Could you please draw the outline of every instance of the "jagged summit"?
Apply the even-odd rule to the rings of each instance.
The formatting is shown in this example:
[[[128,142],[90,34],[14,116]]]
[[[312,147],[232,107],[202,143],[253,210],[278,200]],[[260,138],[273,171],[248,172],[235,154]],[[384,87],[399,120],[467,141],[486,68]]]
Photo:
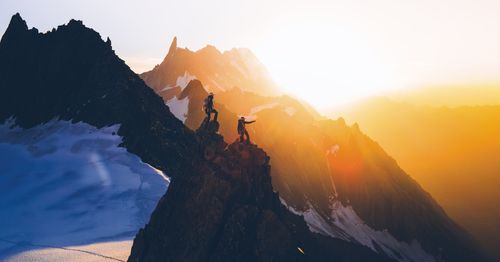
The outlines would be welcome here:
[[[2,41],[5,46],[11,44],[16,45],[23,44],[22,41],[30,41],[37,38],[49,38],[57,32],[64,32],[67,34],[77,34],[81,32],[84,33],[86,39],[79,39],[84,42],[91,40],[98,42],[102,41],[101,35],[94,30],[85,26],[82,20],[71,19],[67,24],[60,25],[53,29],[44,33],[40,32],[37,28],[33,28],[29,29],[26,21],[22,18],[20,14],[16,12],[12,17],[7,29],[5,33],[2,37]],[[108,47],[111,51],[111,41],[108,36],[106,42]]]
[[[26,22],[21,16],[19,13],[17,13],[13,15],[10,21],[8,28],[15,29],[19,29],[28,30],[28,27]]]
[[[143,80],[163,97],[168,100],[173,96],[164,93],[165,88],[178,86],[178,81],[187,75],[191,76],[203,82],[209,91],[218,92],[229,90],[236,86],[247,91],[251,91],[267,95],[276,95],[281,93],[275,82],[273,81],[264,65],[261,64],[253,53],[249,49],[234,48],[229,51],[222,52],[212,45],[208,45],[201,49],[196,51],[192,51],[186,48],[178,48],[177,41],[177,37],[174,37],[167,54],[160,65],[155,66],[152,70],[145,72],[140,75]]]
[[[213,57],[215,58],[223,54],[222,53],[222,52],[213,45],[209,45],[211,44],[207,45],[201,49],[196,51],[196,53],[201,55],[209,57]]]
[[[27,37],[25,36],[30,34],[26,32],[32,32],[30,33],[34,34],[38,33],[38,30],[34,28],[30,30],[29,30],[26,22],[21,16],[19,13],[15,13],[17,14],[13,15],[5,32],[3,36],[2,37],[1,41],[4,42],[8,39],[16,37],[18,38]]]
[[[82,27],[82,26],[84,27],[83,21],[81,20],[74,19],[70,19],[70,20],[67,25],[69,27],[74,27],[72,26],[78,27]]]

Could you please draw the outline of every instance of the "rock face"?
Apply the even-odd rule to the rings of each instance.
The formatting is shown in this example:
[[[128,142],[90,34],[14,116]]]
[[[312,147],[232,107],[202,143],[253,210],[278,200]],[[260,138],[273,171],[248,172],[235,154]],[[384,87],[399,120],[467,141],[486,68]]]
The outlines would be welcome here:
[[[205,162],[198,167],[197,172],[174,180],[153,214],[150,222],[136,237],[129,261],[321,261],[325,260],[356,261],[381,261],[385,259],[366,248],[325,237],[310,232],[302,218],[289,212],[280,202],[278,194],[272,188],[269,163],[270,159],[264,151],[255,145],[235,142],[227,146],[222,137],[216,134],[218,123],[211,122],[207,125],[203,124],[196,132],[200,147],[199,151]]]

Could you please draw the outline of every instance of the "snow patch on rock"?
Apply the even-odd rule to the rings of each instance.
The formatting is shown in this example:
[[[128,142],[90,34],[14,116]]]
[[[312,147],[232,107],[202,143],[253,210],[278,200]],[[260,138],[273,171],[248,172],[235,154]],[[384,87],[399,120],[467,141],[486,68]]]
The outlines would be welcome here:
[[[176,118],[180,120],[184,123],[186,120],[188,114],[189,98],[187,95],[184,99],[179,99],[175,97],[167,101],[166,104],[169,108],[172,113]]]
[[[165,87],[158,91],[160,92],[164,92],[169,90],[175,87],[168,85],[165,86]]]
[[[279,105],[280,104],[276,102],[273,102],[265,104],[257,106],[256,106],[252,108],[251,109],[249,114],[252,115],[254,115],[261,111],[265,109],[270,109],[275,107]]]
[[[268,109],[276,108],[277,107],[290,116],[294,116],[297,111],[297,109],[291,106],[286,106],[278,102],[271,102],[269,103],[256,106],[250,109],[249,115],[254,115],[258,113],[263,110]]]

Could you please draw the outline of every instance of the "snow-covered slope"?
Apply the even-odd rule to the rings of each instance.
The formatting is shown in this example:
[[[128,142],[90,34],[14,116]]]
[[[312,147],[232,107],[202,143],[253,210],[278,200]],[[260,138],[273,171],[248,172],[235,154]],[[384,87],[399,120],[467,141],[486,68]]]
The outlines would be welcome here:
[[[321,215],[310,203],[308,209],[303,212],[296,210],[292,207],[288,206],[289,210],[298,215],[302,215],[308,226],[311,231],[350,242],[357,243],[367,247],[378,253],[386,255],[398,261],[407,262],[431,262],[436,261],[434,257],[423,250],[420,244],[415,240],[410,243],[399,241],[386,230],[380,231],[375,230],[366,224],[356,213],[351,206],[345,206],[339,201],[332,201],[331,214],[328,216]],[[287,204],[281,199],[282,203]]]
[[[435,257],[425,251],[417,240],[413,240],[409,243],[397,239],[387,230],[376,230],[369,226],[356,212],[352,206],[343,204],[338,199],[339,195],[333,177],[330,176],[333,195],[329,197],[330,204],[329,209],[329,213],[319,212],[309,201],[304,211],[300,211],[287,204],[285,200],[281,199],[282,203],[287,206],[290,211],[298,215],[302,215],[310,230],[317,233],[351,242],[360,244],[367,247],[380,254],[383,254],[398,261],[405,262],[432,262],[436,261]],[[340,145],[336,144],[327,149],[326,156],[335,156],[340,149]]]
[[[0,259],[28,250],[48,246],[60,247],[89,244],[115,240],[123,240],[132,239],[140,228],[146,224],[159,199],[167,190],[169,179],[159,171],[141,161],[138,157],[118,145],[123,141],[121,137],[117,135],[118,125],[98,129],[88,124],[54,120],[27,130],[13,126],[13,121],[8,121],[0,127]]]
[[[7,258],[2,262],[66,262],[70,261],[87,262],[104,262],[117,261],[126,262],[129,256],[133,241],[131,240],[104,242],[79,246],[71,246],[62,248],[52,247],[43,247],[39,249],[26,251],[20,253]]]

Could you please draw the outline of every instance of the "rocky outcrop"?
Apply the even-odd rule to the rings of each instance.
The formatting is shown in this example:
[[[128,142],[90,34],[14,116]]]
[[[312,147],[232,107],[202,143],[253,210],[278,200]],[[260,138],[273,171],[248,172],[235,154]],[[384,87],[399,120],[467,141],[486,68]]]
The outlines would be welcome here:
[[[177,179],[172,182],[169,190],[158,205],[148,225],[140,231],[135,239],[129,261],[327,261],[381,261],[385,259],[366,248],[314,234],[309,231],[302,217],[290,213],[281,203],[278,195],[272,188],[270,169],[270,158],[263,150],[252,144],[237,142],[227,145],[222,137],[217,134],[218,123],[210,122],[201,126],[196,133],[200,145],[199,154],[206,162],[200,163],[195,173]]]

